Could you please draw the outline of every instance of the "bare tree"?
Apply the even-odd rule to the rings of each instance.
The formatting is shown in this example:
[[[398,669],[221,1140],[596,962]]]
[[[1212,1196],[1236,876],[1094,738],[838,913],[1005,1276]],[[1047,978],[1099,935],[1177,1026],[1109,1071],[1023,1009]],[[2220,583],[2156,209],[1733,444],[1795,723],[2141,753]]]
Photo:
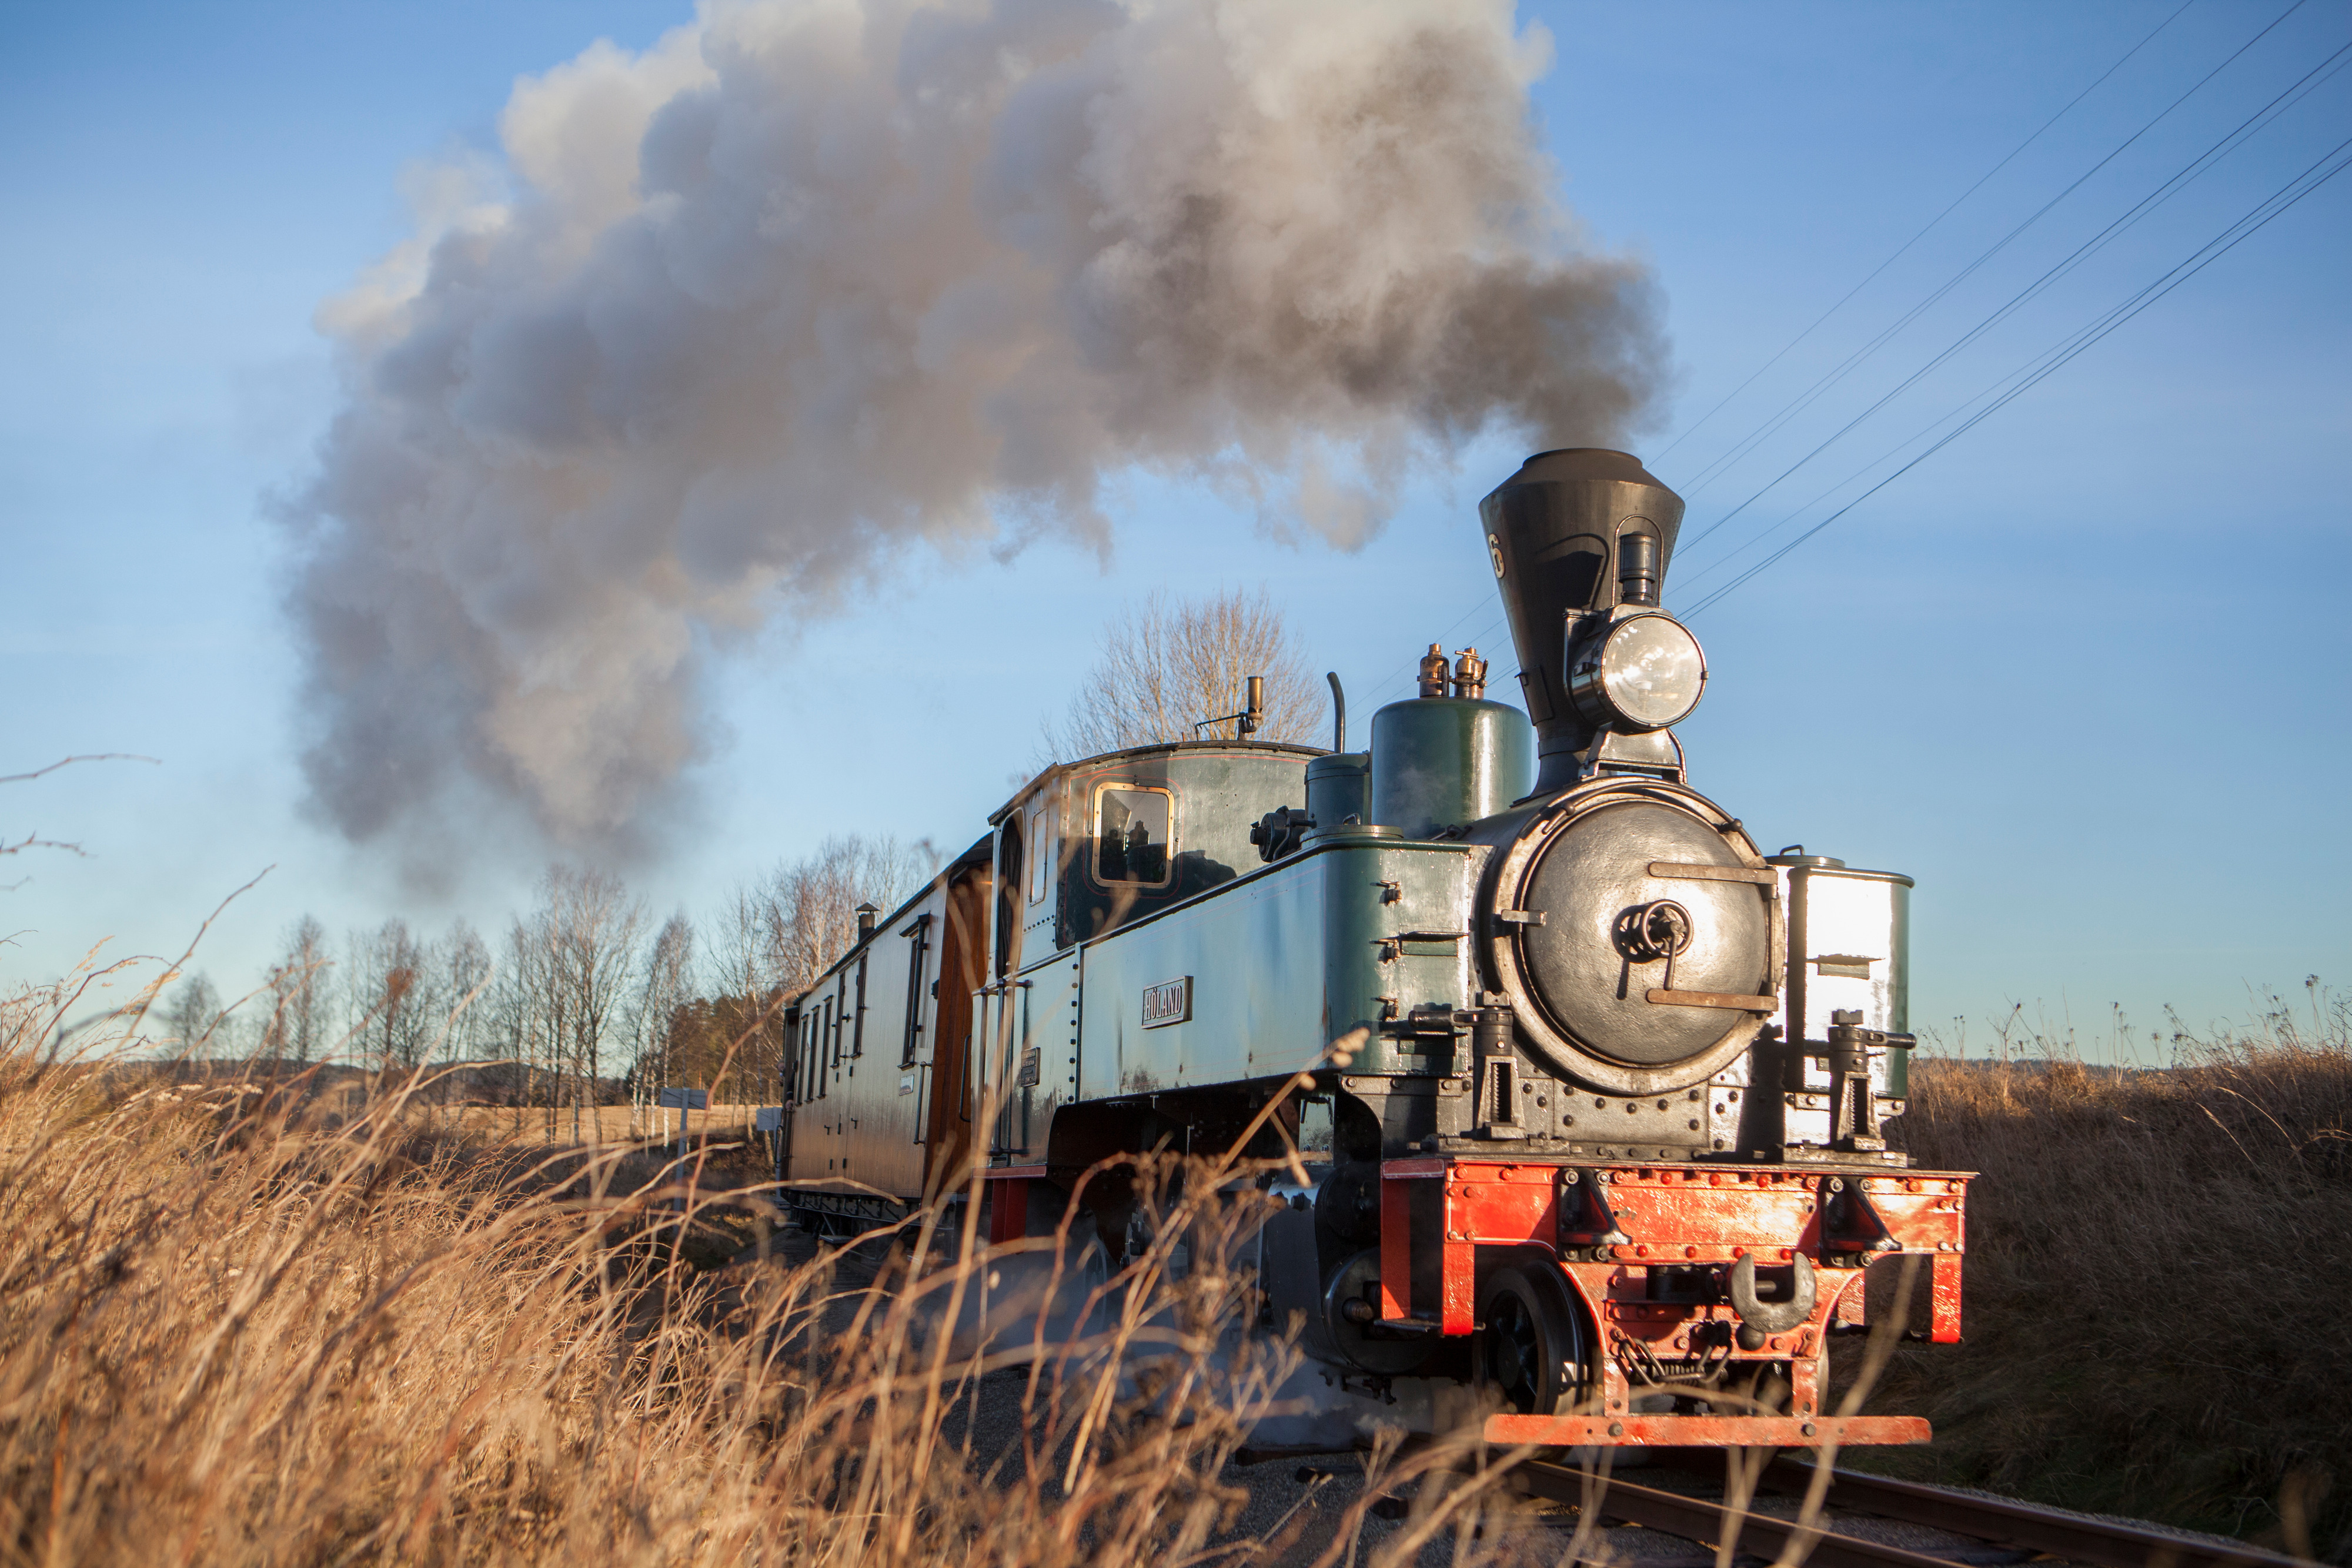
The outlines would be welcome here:
[[[764,884],[738,883],[719,913],[712,948],[713,981],[718,994],[740,998],[757,998],[777,985],[776,932],[782,917],[775,909],[776,887],[788,873],[781,866]]]
[[[714,998],[689,1006],[672,1019],[667,1046],[673,1082],[719,1089],[721,1075],[738,1080],[772,1070],[780,1046],[763,1037],[780,1031],[782,1005],[791,991],[782,983],[783,933],[790,923],[785,891],[799,867],[780,866],[761,884],[738,884],[719,914],[711,955]]]
[[[539,1104],[542,1084],[540,1066],[553,1054],[545,1048],[551,1029],[542,946],[536,917],[529,921],[518,916],[510,923],[506,940],[506,960],[499,967],[491,997],[490,1024],[499,1058],[510,1065],[518,1136],[527,1110]],[[552,1097],[547,1134],[553,1137]]]
[[[596,1101],[604,1048],[621,1022],[620,1004],[637,964],[636,947],[644,921],[644,905],[610,873],[554,865],[542,877],[540,905],[528,922],[518,922],[518,956],[528,976],[526,1032],[553,1075],[555,1092],[550,1096],[550,1135],[557,1125],[553,1109],[569,1092],[574,1141],[581,1140],[589,1109]]]
[[[869,903],[886,916],[935,871],[939,857],[928,841],[908,847],[890,835],[869,839],[855,833],[828,838],[811,854],[780,868],[771,876],[764,903],[771,967],[767,988],[791,993],[804,989],[856,941],[857,906]]]
[[[733,1087],[768,1093],[782,1053],[781,1016],[785,1000],[807,989],[856,940],[857,906],[868,903],[887,915],[936,870],[940,856],[928,840],[907,845],[893,837],[850,834],[827,839],[807,856],[779,866],[759,885],[739,885],[719,915],[712,955],[715,998],[678,1013],[668,1049],[680,1065],[713,1080],[721,1071]],[[678,1028],[696,1035],[691,1040],[677,1038]]]
[[[656,1090],[673,1082],[672,1044],[679,1012],[694,995],[695,942],[693,926],[682,912],[665,922],[646,954],[628,1022],[635,1047],[632,1072],[635,1103],[642,1118],[655,1108]]]
[[[363,1060],[372,1061],[378,1071],[413,1069],[419,1065],[437,1022],[425,951],[403,919],[394,916],[372,933],[354,933],[349,942],[350,958],[346,971],[352,1023],[351,1034]]]
[[[200,972],[183,980],[162,1012],[161,1020],[181,1056],[199,1060],[211,1052],[223,1015],[219,994],[208,977]]]
[[[1077,758],[1137,746],[1235,736],[1238,725],[1223,724],[1196,733],[1196,722],[1237,713],[1244,707],[1248,675],[1265,677],[1264,716],[1256,737],[1271,741],[1311,742],[1320,731],[1327,706],[1322,685],[1312,674],[1279,611],[1263,590],[1252,594],[1236,590],[1204,598],[1180,600],[1157,592],[1105,627],[1100,657],[1085,679],[1059,726],[1047,725],[1043,740],[1053,758]]]
[[[490,1008],[485,1003],[492,961],[486,942],[468,922],[459,917],[436,952],[438,977],[435,989],[449,1015],[440,1026],[444,1033],[441,1056],[448,1061],[475,1061],[490,1038]]]
[[[270,1014],[264,1023],[255,1054],[305,1065],[323,1048],[331,1026],[324,972],[332,966],[326,954],[326,930],[316,918],[305,914],[289,935],[286,953],[268,974]]]

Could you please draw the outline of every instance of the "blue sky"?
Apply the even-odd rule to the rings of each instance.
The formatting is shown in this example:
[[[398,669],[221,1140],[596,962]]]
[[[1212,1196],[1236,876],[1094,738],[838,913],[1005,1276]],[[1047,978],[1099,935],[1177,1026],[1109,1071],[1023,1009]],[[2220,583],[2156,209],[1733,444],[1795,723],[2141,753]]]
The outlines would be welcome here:
[[[2119,1005],[2142,1042],[2169,1005],[2193,1023],[2246,1016],[2258,994],[2352,977],[2352,858],[2333,821],[2352,749],[2344,612],[2352,487],[2352,174],[2326,185],[2052,377],[1695,619],[1715,672],[1707,703],[1684,730],[1695,781],[1768,840],[1915,874],[1914,1023],[1968,1018],[1972,1045],[2013,1005],[2104,1051]],[[677,5],[10,6],[0,26],[0,493],[11,579],[5,772],[91,750],[149,754],[7,787],[0,823],[89,851],[15,857],[0,970],[19,980],[56,974],[89,950],[176,954],[221,897],[274,866],[208,933],[198,963],[234,991],[306,910],[338,931],[398,912],[432,929],[461,912],[493,928],[525,897],[531,859],[488,852],[427,892],[310,824],[300,808],[293,652],[278,608],[285,561],[265,497],[300,480],[334,392],[313,310],[409,232],[401,182],[423,160],[490,149],[510,85],[604,38],[639,48],[689,15]],[[1686,539],[1745,499],[2352,39],[2342,4],[2305,4],[2150,129],[2147,122],[2287,9],[2199,0],[1718,413],[1709,411],[2179,8],[2159,5],[1531,6],[1557,56],[1535,99],[1566,194],[1594,239],[1655,267],[1676,362],[1666,425],[1638,450],[1691,504]],[[628,869],[657,907],[708,908],[729,885],[845,829],[964,842],[1034,757],[1038,721],[1066,702],[1105,615],[1149,591],[1267,585],[1361,715],[1408,692],[1412,654],[1432,639],[1503,643],[1470,508],[1524,454],[1489,440],[1414,489],[1386,533],[1357,554],[1271,541],[1208,495],[1141,477],[1120,481],[1113,559],[1047,539],[1003,562],[909,559],[890,591],[825,622],[775,628],[714,667],[724,734],[657,854]],[[2306,97],[1678,560],[1668,601],[1688,605],[1761,550],[1698,580],[1711,561],[2168,270],[2352,133],[2352,71],[2321,75]],[[2138,131],[2139,137],[1813,403],[1702,485],[1711,464]]]

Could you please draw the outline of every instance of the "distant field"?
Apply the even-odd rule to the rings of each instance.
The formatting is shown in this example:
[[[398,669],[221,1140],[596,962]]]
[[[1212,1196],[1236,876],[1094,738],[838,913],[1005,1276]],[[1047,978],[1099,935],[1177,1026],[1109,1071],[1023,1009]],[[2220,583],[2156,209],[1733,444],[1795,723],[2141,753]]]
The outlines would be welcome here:
[[[518,1107],[491,1103],[442,1103],[429,1086],[408,1101],[403,1113],[414,1124],[503,1142],[546,1145],[610,1145],[677,1137],[679,1111],[614,1104],[579,1108]],[[187,1091],[204,1083],[285,1081],[307,1074],[311,1092],[309,1103],[315,1113],[346,1120],[364,1114],[372,1094],[386,1092],[374,1074],[339,1064],[321,1071],[288,1064],[246,1064],[225,1061],[194,1065],[164,1063],[131,1071],[152,1071]],[[688,1113],[689,1137],[739,1137],[754,1125],[758,1104],[717,1103]]]
[[[646,1111],[625,1105],[573,1109],[565,1106],[555,1113],[551,1130],[546,1108],[520,1110],[500,1106],[422,1107],[415,1113],[432,1125],[517,1143],[610,1145],[677,1137],[678,1131],[678,1111]],[[687,1113],[690,1138],[741,1136],[751,1128],[758,1106],[715,1104],[707,1110]]]

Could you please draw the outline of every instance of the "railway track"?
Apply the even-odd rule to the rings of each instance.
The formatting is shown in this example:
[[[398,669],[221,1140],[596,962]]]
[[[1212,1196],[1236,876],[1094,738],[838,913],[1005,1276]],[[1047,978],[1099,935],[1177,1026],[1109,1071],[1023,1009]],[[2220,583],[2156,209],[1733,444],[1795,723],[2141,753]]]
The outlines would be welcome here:
[[[1958,1535],[1995,1547],[2100,1568],[2312,1568],[2304,1561],[2263,1549],[1933,1486],[1835,1470],[1824,1493],[1822,1522],[1811,1526],[1710,1499],[1644,1485],[1613,1475],[1602,1482],[1579,1468],[1530,1460],[1513,1472],[1517,1490],[1553,1501],[1595,1511],[1606,1520],[1635,1524],[1719,1549],[1727,1537],[1735,1555],[1777,1560],[1795,1542],[1801,1561],[1822,1568],[1952,1568],[1956,1563],[1984,1561],[1974,1553],[1938,1554],[1935,1549],[1895,1544],[1841,1531],[1839,1515],[1865,1514]],[[1780,1458],[1763,1470],[1759,1489],[1803,1496],[1816,1476],[1812,1466]]]

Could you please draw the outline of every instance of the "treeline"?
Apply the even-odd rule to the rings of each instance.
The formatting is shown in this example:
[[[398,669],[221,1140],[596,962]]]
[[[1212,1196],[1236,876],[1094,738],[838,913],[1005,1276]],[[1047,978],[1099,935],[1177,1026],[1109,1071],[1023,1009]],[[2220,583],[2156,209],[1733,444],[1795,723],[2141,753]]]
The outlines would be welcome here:
[[[682,911],[654,926],[643,900],[612,872],[553,865],[541,877],[532,908],[513,917],[495,946],[462,918],[435,938],[395,918],[333,943],[320,921],[305,915],[289,932],[281,956],[250,994],[227,1002],[203,973],[180,980],[148,1023],[147,1037],[161,1049],[193,1059],[262,1061],[296,1065],[331,1060],[404,1074],[467,1062],[478,1070],[444,1076],[444,1092],[538,1110],[549,1136],[581,1132],[593,1105],[625,1099],[648,1105],[662,1086],[701,1087],[720,1102],[760,1103],[775,1099],[783,1007],[855,941],[859,904],[892,909],[934,872],[939,860],[929,846],[847,834],[737,889],[699,925]]]

